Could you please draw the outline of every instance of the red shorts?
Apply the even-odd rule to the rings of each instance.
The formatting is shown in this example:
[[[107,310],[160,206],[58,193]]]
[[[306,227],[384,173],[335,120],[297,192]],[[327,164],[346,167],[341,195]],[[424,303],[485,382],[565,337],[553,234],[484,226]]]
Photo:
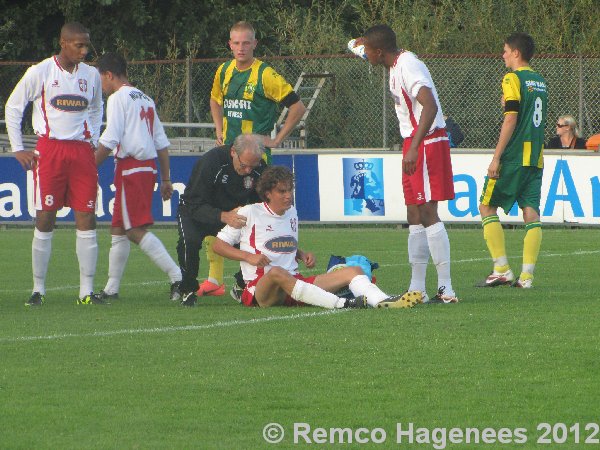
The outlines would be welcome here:
[[[248,282],[242,294],[241,301],[242,304],[249,307],[258,307],[259,305],[254,296],[255,291],[255,287],[258,282],[264,275],[261,275],[249,282]],[[285,299],[283,306],[303,306],[306,304],[295,300],[288,295]],[[305,277],[300,274],[297,274],[293,277],[310,284],[314,284],[315,276]]]
[[[67,205],[76,211],[89,212],[95,212],[97,195],[98,174],[95,162],[93,149],[90,143],[83,141],[58,140],[42,137],[38,140],[36,148],[37,161],[33,173],[34,183],[34,204],[36,210],[55,211]]]
[[[437,129],[432,133],[425,137],[418,150],[418,156],[415,173],[411,175],[402,173],[402,181],[405,200],[405,205],[421,205],[430,201],[439,201],[450,200],[455,197],[449,142],[445,129]],[[403,156],[408,150],[413,138],[405,138],[403,145]]]
[[[141,161],[133,158],[125,158],[123,159],[116,159],[114,183],[116,188],[112,222],[112,227],[120,227],[126,230],[137,227],[153,224],[152,210],[152,200],[156,178],[156,164],[154,160]]]

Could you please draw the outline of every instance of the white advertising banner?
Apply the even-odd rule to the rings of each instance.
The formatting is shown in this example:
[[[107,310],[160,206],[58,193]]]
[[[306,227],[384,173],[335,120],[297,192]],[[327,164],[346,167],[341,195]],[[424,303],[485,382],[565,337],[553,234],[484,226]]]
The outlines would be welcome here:
[[[352,154],[319,155],[318,168],[319,173],[320,217],[321,222],[406,222],[406,215],[401,178],[401,155],[397,153],[354,153]],[[548,223],[600,224],[600,160],[598,156],[572,155],[546,155],[540,209],[542,221]],[[444,222],[481,222],[478,206],[488,165],[492,154],[452,154],[456,199],[439,204],[439,213]],[[499,208],[499,216],[503,222],[522,222],[520,209],[515,205],[508,214]]]

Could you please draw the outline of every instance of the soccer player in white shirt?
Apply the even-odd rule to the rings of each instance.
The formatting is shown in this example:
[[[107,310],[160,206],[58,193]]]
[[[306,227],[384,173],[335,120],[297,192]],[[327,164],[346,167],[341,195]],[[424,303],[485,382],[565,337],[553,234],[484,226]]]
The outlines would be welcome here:
[[[93,295],[93,286],[96,267],[97,251],[95,210],[97,193],[97,172],[94,160],[94,149],[99,137],[103,110],[100,77],[96,69],[83,63],[91,45],[89,32],[81,23],[70,22],[62,27],[60,37],[61,52],[29,68],[14,89],[5,106],[6,125],[14,155],[25,170],[33,170],[36,219],[32,248],[33,292],[26,305],[37,306],[44,304],[46,291],[46,277],[51,251],[51,246],[57,211],[65,206],[70,206],[74,212],[76,228],[76,249],[80,270],[80,286],[78,304],[99,304],[103,302]],[[21,126],[24,110],[29,102],[33,102],[32,125],[39,138],[35,150],[26,150],[23,144]]]
[[[108,53],[101,56],[97,64],[101,77],[103,91],[109,96],[107,104],[107,126],[100,138],[95,160],[98,166],[114,151],[115,161],[115,177],[114,182],[116,189],[111,232],[112,242],[109,257],[109,278],[105,288],[99,294],[103,300],[118,298],[120,284],[130,251],[130,241],[139,245],[141,250],[169,277],[171,284],[171,301],[179,300],[179,285],[182,278],[181,271],[158,238],[146,228],[154,223],[151,212],[152,200],[157,171],[155,159],[159,161],[161,179],[160,193],[163,200],[170,200],[173,190],[171,182],[168,150],[169,144],[152,99],[129,83],[127,76],[127,65],[123,56],[113,53]]]
[[[293,175],[287,167],[272,166],[265,169],[258,182],[257,192],[265,202],[244,206],[238,210],[238,215],[246,217],[245,222],[240,229],[227,225],[218,234],[213,248],[215,252],[229,259],[241,261],[242,272],[247,285],[240,299],[244,305],[266,307],[279,305],[290,306],[308,304],[331,309],[377,307],[404,308],[413,306],[421,300],[420,293],[408,293],[402,296],[389,296],[372,283],[359,267],[347,267],[328,273],[304,278],[298,271],[298,261],[302,261],[307,268],[313,268],[316,262],[313,253],[298,249],[298,219],[296,210],[292,203],[293,197]],[[333,294],[347,285],[356,298],[346,299]],[[239,243],[240,249],[233,247]]]
[[[422,291],[425,302],[429,299],[426,293],[426,271],[430,255],[436,267],[438,278],[438,292],[429,302],[434,303],[456,303],[458,299],[452,286],[450,271],[450,244],[446,229],[438,214],[438,202],[453,199],[455,195],[449,143],[442,111],[433,80],[425,64],[411,52],[398,48],[394,31],[388,25],[377,25],[368,29],[363,37],[356,40],[354,45],[364,45],[365,53],[370,65],[382,65],[389,70],[389,83],[403,139],[402,181],[409,226],[408,250],[412,273],[409,290]]]

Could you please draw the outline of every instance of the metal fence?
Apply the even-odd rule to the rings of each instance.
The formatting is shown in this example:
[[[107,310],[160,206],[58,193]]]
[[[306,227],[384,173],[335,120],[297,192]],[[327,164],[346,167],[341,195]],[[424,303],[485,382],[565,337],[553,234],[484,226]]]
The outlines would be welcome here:
[[[388,89],[387,72],[380,67],[373,68],[367,63],[351,55],[264,58],[294,86],[301,73],[329,74],[305,124],[307,148],[393,148],[401,142],[395,113]],[[495,145],[502,119],[500,82],[506,70],[500,57],[496,55],[421,55],[429,68],[437,88],[444,113],[453,117],[466,135],[460,147],[471,148],[489,148]],[[214,73],[223,59],[132,62],[128,73],[132,82],[154,98],[163,122],[200,123],[211,122],[209,99]],[[549,89],[549,109],[546,135],[549,139],[555,132],[554,123],[560,114],[571,114],[578,119],[585,137],[600,132],[600,56],[542,55],[534,58],[533,67],[546,78]],[[0,118],[4,118],[4,105],[13,87],[30,63],[12,63],[0,62]],[[181,136],[214,138],[214,130],[207,128],[169,128],[168,132],[171,137]],[[287,144],[293,146],[293,139]]]

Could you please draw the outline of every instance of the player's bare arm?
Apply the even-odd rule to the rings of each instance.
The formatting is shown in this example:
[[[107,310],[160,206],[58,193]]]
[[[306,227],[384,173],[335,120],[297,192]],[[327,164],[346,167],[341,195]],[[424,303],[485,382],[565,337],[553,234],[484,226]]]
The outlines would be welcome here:
[[[99,143],[94,154],[95,158],[96,166],[99,167],[105,160],[108,157],[112,151],[112,149],[109,149],[100,143]]]
[[[210,101],[211,116],[215,125],[216,141],[216,145],[219,146],[223,145],[223,107],[217,102],[211,98]]]
[[[301,100],[289,106],[288,114],[285,122],[274,139],[267,137],[264,138],[264,146],[271,148],[275,148],[280,147],[282,143],[293,131],[300,121],[306,110],[306,108]]]
[[[415,172],[418,155],[418,148],[428,132],[435,119],[438,109],[436,102],[431,89],[424,86],[420,88],[416,98],[419,103],[423,106],[418,126],[410,146],[403,159],[403,169],[406,174],[411,175]]]
[[[270,264],[270,260],[265,254],[253,254],[236,248],[216,237],[212,247],[214,252],[228,259],[239,261],[244,261],[256,267],[264,267]]]
[[[160,171],[160,188],[161,198],[165,201],[170,199],[172,195],[173,191],[172,183],[170,177],[170,164],[169,159],[168,148],[164,148],[157,151],[157,158]]]
[[[509,113],[505,114],[499,137],[492,160],[488,168],[488,177],[496,180],[499,176],[500,164],[500,159],[516,127],[518,115],[517,113]]]

